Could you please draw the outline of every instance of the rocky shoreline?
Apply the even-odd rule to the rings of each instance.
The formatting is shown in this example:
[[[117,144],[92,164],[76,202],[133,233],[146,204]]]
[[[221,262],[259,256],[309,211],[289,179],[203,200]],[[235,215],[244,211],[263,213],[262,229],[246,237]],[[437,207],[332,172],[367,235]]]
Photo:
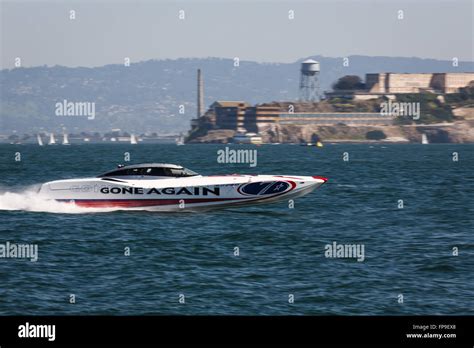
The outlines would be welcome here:
[[[262,137],[263,143],[298,143],[315,142],[315,139],[321,139],[322,142],[350,142],[367,143],[376,142],[405,143],[421,143],[422,134],[426,134],[427,138],[430,143],[474,143],[474,120],[460,120],[451,123],[408,125],[372,126],[358,126],[344,125],[328,126],[306,125],[280,125],[277,132],[275,127],[259,132]],[[224,129],[222,130],[209,130],[205,135],[191,139],[187,143],[231,143],[236,131]],[[384,137],[380,139],[370,139],[367,134],[374,131],[379,131],[383,133]]]

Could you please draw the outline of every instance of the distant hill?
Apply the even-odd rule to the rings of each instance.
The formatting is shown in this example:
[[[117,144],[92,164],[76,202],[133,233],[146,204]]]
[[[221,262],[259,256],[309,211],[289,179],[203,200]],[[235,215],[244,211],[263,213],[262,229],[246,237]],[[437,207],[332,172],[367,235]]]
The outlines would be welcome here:
[[[128,68],[121,65],[110,65],[94,68],[70,68],[61,66],[22,68],[0,71],[1,98],[0,119],[0,134],[13,131],[24,132],[51,131],[66,127],[71,131],[106,131],[116,127],[131,132],[177,132],[189,130],[189,120],[196,116],[196,69],[202,68],[205,85],[205,101],[207,106],[216,100],[243,100],[253,103],[296,100],[298,96],[299,70],[300,61],[293,63],[260,63],[242,60],[239,67],[233,67],[233,60],[215,58],[199,59],[187,58],[174,60],[153,60],[131,64]],[[343,58],[309,57],[321,62],[321,91],[328,90],[339,77],[349,74],[364,77],[365,73],[377,72],[474,72],[474,62],[459,62],[459,67],[453,67],[452,62],[429,59],[353,56],[349,57],[349,67],[343,66]],[[96,118],[90,121],[85,117],[55,116],[55,104],[64,100],[75,102],[96,102]],[[185,105],[185,114],[179,114],[179,105]]]

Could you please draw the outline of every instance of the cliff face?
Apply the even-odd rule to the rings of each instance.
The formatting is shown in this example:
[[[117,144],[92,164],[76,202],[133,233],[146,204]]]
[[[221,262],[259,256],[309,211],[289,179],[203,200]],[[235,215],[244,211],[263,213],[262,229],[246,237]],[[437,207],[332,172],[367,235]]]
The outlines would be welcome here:
[[[315,142],[318,138],[325,142],[366,142],[373,141],[368,134],[369,132],[380,131],[386,136],[378,141],[399,142],[410,142],[417,143],[421,142],[422,133],[426,135],[430,143],[474,143],[474,121],[458,121],[450,124],[429,125],[383,126],[350,126],[346,125],[328,126],[317,126],[309,125],[301,126],[295,125],[281,126],[280,133],[280,139],[276,136],[275,132],[268,132],[263,136],[264,142],[281,142],[286,143]]]
[[[304,125],[282,125],[278,128],[274,127],[273,128],[267,127],[267,130],[260,133],[264,143],[299,143],[314,142],[319,139],[323,142],[370,142],[374,141],[395,142],[402,142],[421,143],[422,134],[426,134],[430,143],[474,143],[474,120],[464,120],[448,124],[428,125],[403,125],[381,126],[350,126],[346,125],[328,126]],[[188,143],[227,143],[231,142],[235,132],[231,130],[211,130],[206,133],[208,134],[194,138]],[[376,131],[383,132],[384,138],[377,140],[372,140],[367,134]]]
[[[223,130],[209,130],[205,135],[194,137],[192,139],[188,139],[185,143],[225,143],[232,142],[232,139],[235,133],[235,131],[226,129],[221,129]]]

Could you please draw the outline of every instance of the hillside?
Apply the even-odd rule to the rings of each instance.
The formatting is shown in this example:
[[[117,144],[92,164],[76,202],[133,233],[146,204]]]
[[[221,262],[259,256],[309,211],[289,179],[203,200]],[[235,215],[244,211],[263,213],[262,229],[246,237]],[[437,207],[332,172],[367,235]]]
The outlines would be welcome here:
[[[105,131],[116,128],[133,132],[176,132],[189,130],[189,121],[196,114],[196,69],[201,68],[204,73],[206,106],[217,100],[244,100],[253,104],[280,100],[289,101],[298,99],[299,62],[288,64],[273,64],[241,61],[239,67],[233,67],[233,60],[216,58],[200,59],[154,60],[133,64],[128,67],[113,65],[94,68],[41,67],[12,69],[0,71],[1,100],[0,119],[1,132],[34,132],[40,130],[56,130],[64,126],[73,131]],[[321,64],[321,91],[328,90],[339,77],[349,74],[363,76],[368,72],[433,72],[474,71],[474,62],[460,62],[458,67],[453,67],[450,61],[444,61],[425,59],[352,56],[348,67],[344,67],[342,59],[314,56]],[[95,102],[96,118],[90,121],[85,117],[60,117],[55,115],[55,104],[64,100],[75,102]],[[179,105],[184,105],[184,114],[178,113]]]

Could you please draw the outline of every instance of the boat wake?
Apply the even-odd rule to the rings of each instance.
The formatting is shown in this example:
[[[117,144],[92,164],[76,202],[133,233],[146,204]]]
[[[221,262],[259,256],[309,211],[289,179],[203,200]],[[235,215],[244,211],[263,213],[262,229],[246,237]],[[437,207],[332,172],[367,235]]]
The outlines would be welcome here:
[[[58,202],[54,200],[48,199],[37,192],[39,187],[38,184],[34,186],[30,186],[21,190],[9,190],[0,188],[0,211],[4,210],[7,211],[19,211],[42,212],[66,214],[72,214],[95,213],[115,211],[121,209],[111,208],[92,208],[80,207],[73,204]]]

